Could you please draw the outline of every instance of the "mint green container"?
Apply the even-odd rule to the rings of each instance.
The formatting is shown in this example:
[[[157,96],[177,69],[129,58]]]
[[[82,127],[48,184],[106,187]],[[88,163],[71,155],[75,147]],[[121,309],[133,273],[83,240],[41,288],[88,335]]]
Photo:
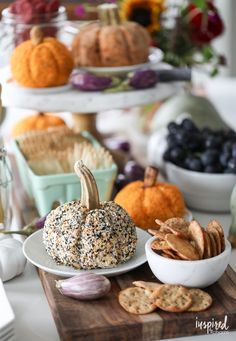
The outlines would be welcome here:
[[[81,194],[81,189],[79,177],[74,173],[40,176],[35,174],[28,165],[26,160],[21,152],[16,139],[14,144],[14,150],[21,179],[25,190],[28,194],[30,198],[34,200],[40,216],[43,216],[49,213],[56,205],[71,201],[80,198]],[[114,183],[117,173],[117,167],[115,163],[113,163],[111,168],[102,170],[96,170],[92,171],[98,187],[100,199],[102,201],[106,201],[110,200]],[[88,139],[95,147],[99,147],[100,145],[97,140],[95,140],[93,136],[87,132],[83,132],[82,135]]]

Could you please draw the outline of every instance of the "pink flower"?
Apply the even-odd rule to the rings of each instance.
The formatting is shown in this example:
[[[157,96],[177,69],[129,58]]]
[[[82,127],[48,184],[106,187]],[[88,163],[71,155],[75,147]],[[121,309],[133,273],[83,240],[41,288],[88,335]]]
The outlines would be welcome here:
[[[84,5],[80,4],[82,5],[78,5],[75,9],[75,14],[80,18],[84,17],[86,12]]]

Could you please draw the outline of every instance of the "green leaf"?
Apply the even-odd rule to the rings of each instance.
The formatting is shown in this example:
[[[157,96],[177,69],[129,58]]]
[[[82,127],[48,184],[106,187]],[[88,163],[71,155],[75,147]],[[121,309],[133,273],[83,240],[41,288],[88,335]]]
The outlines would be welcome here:
[[[127,80],[123,80],[125,81],[120,82],[117,84],[113,86],[112,87],[105,90],[103,91],[106,93],[112,93],[125,91],[130,90],[132,90],[132,87],[129,85]]]
[[[205,46],[202,50],[203,55],[205,60],[207,61],[211,60],[214,56],[215,54],[211,46]]]
[[[207,7],[207,3],[206,0],[192,0],[192,1],[196,6],[197,7],[200,9],[204,11]]]
[[[219,71],[218,67],[215,66],[211,71],[210,74],[211,77],[216,77],[214,76],[218,75]]]

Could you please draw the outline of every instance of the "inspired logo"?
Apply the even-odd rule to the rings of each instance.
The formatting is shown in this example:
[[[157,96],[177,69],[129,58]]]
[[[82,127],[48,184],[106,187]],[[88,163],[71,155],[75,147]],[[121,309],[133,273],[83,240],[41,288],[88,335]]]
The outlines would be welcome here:
[[[217,320],[213,318],[209,321],[199,320],[197,316],[196,318],[195,327],[200,329],[202,330],[206,330],[207,335],[208,334],[219,333],[228,333],[229,327],[228,323],[227,325],[228,316],[226,315],[225,314],[224,320]]]

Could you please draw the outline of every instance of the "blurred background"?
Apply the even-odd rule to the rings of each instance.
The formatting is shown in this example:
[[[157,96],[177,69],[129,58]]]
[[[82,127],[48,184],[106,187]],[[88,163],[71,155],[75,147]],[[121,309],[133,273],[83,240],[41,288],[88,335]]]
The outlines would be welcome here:
[[[216,4],[221,14],[225,24],[225,32],[214,43],[218,51],[223,51],[227,58],[227,67],[222,70],[220,76],[236,76],[236,38],[235,34],[236,16],[236,0],[215,0],[215,4]],[[68,18],[71,20],[78,20],[78,16],[76,14],[76,8],[78,4],[82,4],[86,3],[85,1],[73,0],[66,1],[62,1],[62,4],[67,8],[68,14]],[[94,5],[94,11],[92,10],[85,15],[84,19],[90,20],[96,18],[96,11]],[[8,6],[12,2],[10,1],[0,0],[0,11]],[[183,0],[168,0],[167,4],[176,4],[183,2]],[[0,62],[1,65],[1,59]]]

